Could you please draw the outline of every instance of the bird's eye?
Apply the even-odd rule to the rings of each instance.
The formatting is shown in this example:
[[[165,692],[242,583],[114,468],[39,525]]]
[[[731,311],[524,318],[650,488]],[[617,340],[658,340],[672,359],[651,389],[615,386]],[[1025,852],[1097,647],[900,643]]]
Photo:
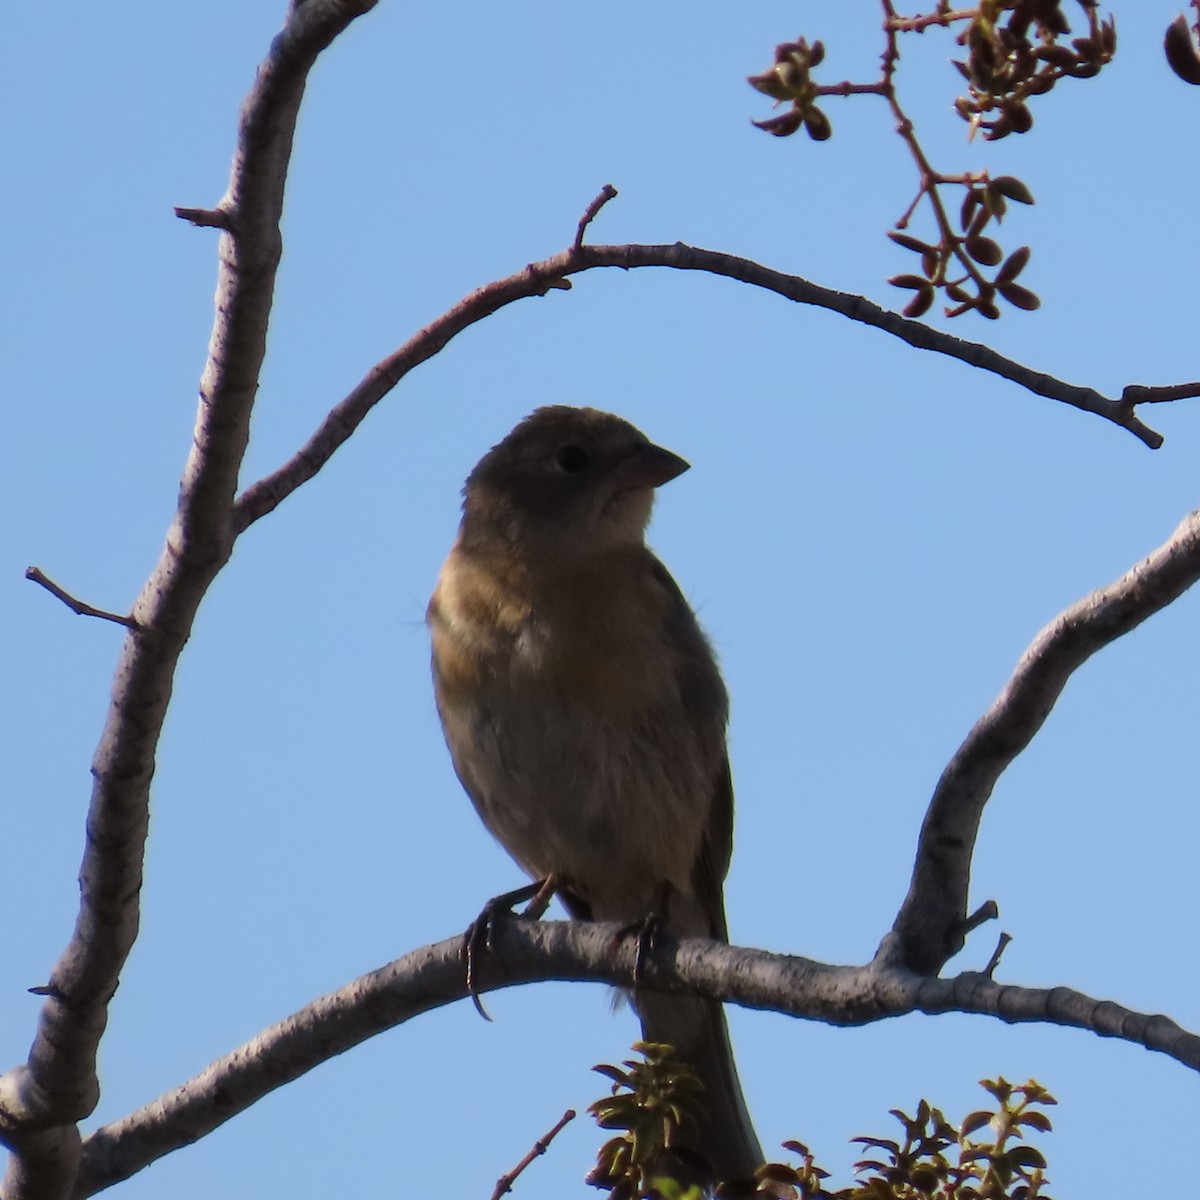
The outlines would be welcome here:
[[[556,451],[554,459],[555,465],[564,472],[570,474],[578,473],[583,470],[589,465],[590,457],[587,451],[580,446],[573,444],[567,444],[562,446]]]

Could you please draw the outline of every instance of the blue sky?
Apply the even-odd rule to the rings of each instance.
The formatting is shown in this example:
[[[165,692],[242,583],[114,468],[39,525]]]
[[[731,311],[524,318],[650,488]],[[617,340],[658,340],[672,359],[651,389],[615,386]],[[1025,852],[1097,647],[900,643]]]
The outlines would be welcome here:
[[[869,959],[905,893],[919,821],[942,767],[1045,621],[1155,548],[1197,502],[1197,402],[1143,413],[1168,439],[1156,453],[1114,427],[836,317],[716,278],[650,271],[594,273],[471,328],[391,394],[320,476],[247,534],[207,599],[182,662],[156,775],[142,930],[111,1012],[95,1126],[148,1101],[276,1020],[365,971],[464,927],[486,898],[521,881],[454,781],[432,705],[422,609],[457,525],[460,482],[482,452],[539,403],[576,402],[620,412],[694,465],[661,493],[650,539],[692,600],[719,651],[734,703],[730,740],[738,800],[735,858],[725,894],[734,941],[845,964]],[[829,102],[832,141],[773,140],[749,125],[771,109],[743,80],[799,32],[827,43],[826,80],[873,78],[880,48],[874,3],[634,5],[400,5],[384,1],[319,61],[304,100],[288,192],[283,266],[244,483],[276,467],[373,364],[470,289],[567,246],[581,211],[605,182],[621,190],[593,227],[593,241],[682,241],[730,251],[899,308],[884,279],[910,265],[883,233],[913,195],[913,171],[878,99]],[[92,756],[122,631],[76,617],[21,577],[31,563],[99,607],[126,609],[158,554],[173,507],[211,321],[215,236],[174,219],[171,206],[213,204],[225,188],[238,107],[283,12],[281,3],[10,6],[0,41],[5,234],[0,362],[7,426],[0,552],[4,802],[0,1035],[6,1066],[25,1057],[42,982],[71,929]],[[983,821],[972,895],[1002,908],[948,970],[985,964],[1001,927],[1013,935],[999,975],[1008,982],[1070,986],[1200,1027],[1194,944],[1199,597],[1188,596],[1080,670],[1035,744],[1003,777]],[[1024,280],[1044,298],[1041,312],[950,326],[1042,370],[1103,389],[1195,379],[1194,225],[1200,97],[1167,72],[1158,43],[1177,6],[1118,7],[1120,53],[1101,78],[1045,96],[1029,137],[967,145],[945,35],[907,39],[901,79],[936,164],[1021,175],[1039,201],[1004,223],[1005,246],[1034,246]],[[421,1194],[435,1186],[480,1197],[569,1106],[581,1109],[604,1089],[591,1064],[620,1059],[636,1030],[601,988],[545,984],[492,997],[490,1026],[462,1003],[374,1039],[122,1186],[124,1196]],[[1036,1077],[1061,1099],[1046,1147],[1059,1200],[1133,1184],[1147,1195],[1173,1187],[1179,1146],[1194,1141],[1196,1080],[1166,1058],[1080,1033],[963,1017],[909,1018],[851,1031],[732,1011],[738,1060],[765,1145],[799,1137],[837,1170],[853,1159],[850,1136],[888,1131],[887,1110],[926,1096],[956,1116],[978,1105],[981,1076]],[[576,1194],[598,1138],[581,1118],[518,1185],[523,1195]]]

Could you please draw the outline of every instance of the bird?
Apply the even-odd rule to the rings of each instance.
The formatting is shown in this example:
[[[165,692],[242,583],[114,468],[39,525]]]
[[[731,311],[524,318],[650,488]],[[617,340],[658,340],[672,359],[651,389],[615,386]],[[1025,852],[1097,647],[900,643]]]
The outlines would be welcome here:
[[[633,424],[608,412],[559,404],[537,408],[480,459],[465,481],[460,529],[428,604],[435,700],[455,772],[487,829],[533,881],[549,881],[570,916],[633,926],[649,918],[667,935],[729,942],[722,891],[732,851],[733,791],[726,740],[729,700],[713,651],[680,587],[644,542],[656,489],[689,469],[688,461],[652,442]],[[633,999],[645,1041],[669,1043],[705,1086],[692,1148],[710,1164],[715,1180],[749,1178],[764,1159],[745,1103],[720,1002],[637,988]]]

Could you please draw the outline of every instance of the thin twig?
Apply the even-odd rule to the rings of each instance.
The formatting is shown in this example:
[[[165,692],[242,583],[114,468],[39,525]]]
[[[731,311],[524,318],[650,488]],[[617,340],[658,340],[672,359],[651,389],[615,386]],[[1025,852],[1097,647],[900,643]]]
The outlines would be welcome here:
[[[213,209],[182,207],[175,206],[174,213],[178,218],[188,221],[195,226],[215,228],[226,230],[230,229],[230,215],[222,209]]]
[[[992,979],[1007,946],[1013,939],[1007,932],[1001,932],[998,939],[997,945],[983,972],[988,979]]]
[[[961,932],[964,938],[981,925],[989,921],[997,919],[999,915],[999,907],[994,899],[990,899],[985,902],[961,924]]]
[[[25,578],[40,585],[60,600],[77,615],[93,617],[119,624],[130,629],[139,628],[136,620],[130,615],[121,615],[94,607],[74,597],[48,578],[39,568],[32,566],[25,571]]]
[[[606,184],[588,206],[578,224],[575,239],[573,243],[573,249],[577,250],[582,246],[586,229],[599,213],[603,206],[618,195],[617,189],[612,184]]]
[[[520,1162],[509,1172],[498,1178],[491,1200],[498,1200],[512,1190],[513,1183],[536,1158],[545,1154],[549,1146],[557,1135],[570,1121],[574,1120],[577,1114],[574,1109],[568,1109],[554,1127],[541,1137]]]

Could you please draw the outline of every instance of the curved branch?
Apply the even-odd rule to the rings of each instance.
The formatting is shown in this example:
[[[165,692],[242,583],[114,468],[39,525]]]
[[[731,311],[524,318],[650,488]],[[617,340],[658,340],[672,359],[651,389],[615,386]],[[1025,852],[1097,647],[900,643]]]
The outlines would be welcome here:
[[[972,729],[939,780],[921,829],[911,886],[894,924],[906,964],[919,971],[934,974],[962,945],[972,853],[982,813],[1000,775],[1039,731],[1073,672],[1094,654],[1175,600],[1200,578],[1200,511],[1187,516],[1163,545],[1112,584],[1093,592],[1060,614],[1036,636],[998,698]]]
[[[569,276],[600,267],[636,268],[657,267],[706,272],[763,288],[795,302],[828,309],[901,338],[910,345],[956,358],[971,366],[1001,376],[1030,391],[1102,417],[1131,432],[1152,449],[1161,446],[1164,438],[1138,420],[1128,399],[1114,400],[1091,388],[1072,385],[1008,359],[983,344],[966,341],[884,309],[861,296],[832,290],[733,255],[677,243],[669,245],[577,245],[471,292],[374,367],[347,396],[335,406],[309,440],[287,463],[246,489],[236,503],[235,527],[238,533],[269,512],[295,490],[316,475],[368,414],[411,370],[438,354],[457,334],[515,301],[569,288]]]
[[[910,1013],[970,1012],[995,1016],[1007,1022],[1043,1022],[1080,1028],[1159,1050],[1193,1069],[1200,1069],[1200,1038],[1163,1017],[1140,1014],[1065,988],[1034,989],[998,984],[976,971],[943,981],[893,966],[887,954],[864,966],[838,966],[700,940],[671,941],[656,941],[642,984],[669,991],[686,991],[834,1025],[858,1025]],[[460,936],[414,952],[310,1004],[150,1104],[95,1132],[86,1140],[75,1200],[117,1183],[174,1150],[198,1140],[275,1089],[376,1034],[440,1006],[467,998]],[[536,922],[515,917],[499,926],[494,947],[479,966],[481,991],[552,979],[631,985],[636,951],[634,939],[618,939],[616,927],[568,921]]]
[[[285,26],[272,44],[243,107],[229,189],[219,206],[226,223],[220,241],[216,313],[191,449],[180,486],[178,507],[159,561],[134,606],[115,676],[110,707],[92,768],[94,779],[80,879],[80,908],[73,935],[40,993],[46,996],[28,1061],[0,1077],[0,1137],[13,1149],[4,1190],[7,1199],[69,1195],[79,1154],[75,1123],[93,1110],[100,1094],[95,1058],[118,977],[137,934],[150,781],[176,665],[204,592],[232,549],[231,514],[261,364],[281,242],[279,224],[295,122],[307,74],[320,51],[355,17],[373,7],[375,0],[293,0]]]

